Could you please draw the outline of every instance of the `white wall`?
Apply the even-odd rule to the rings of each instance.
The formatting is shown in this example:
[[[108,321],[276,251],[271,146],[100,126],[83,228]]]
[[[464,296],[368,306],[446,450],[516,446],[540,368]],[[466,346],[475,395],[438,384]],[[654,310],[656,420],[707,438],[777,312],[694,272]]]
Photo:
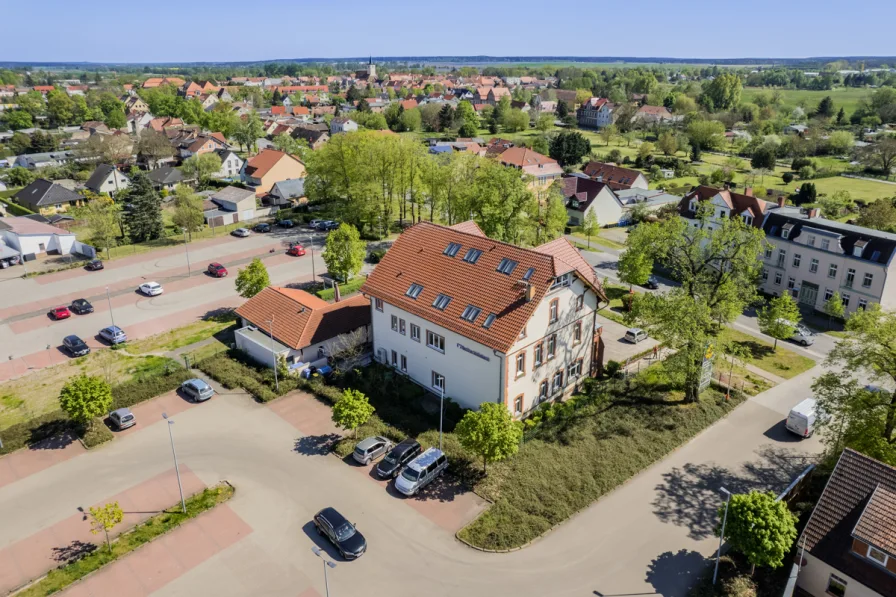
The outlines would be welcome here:
[[[845,597],[884,597],[879,593],[874,591],[843,573],[837,570],[810,554],[805,554],[807,564],[801,568],[797,580],[797,586],[803,589],[815,597],[830,597],[826,591],[831,574],[834,574],[847,582]]]
[[[409,313],[385,302],[383,313],[375,309],[371,298],[371,306],[374,352],[375,358],[379,358],[379,350],[384,348],[387,361],[391,365],[391,351],[395,350],[399,356],[406,356],[408,363],[407,374],[422,386],[436,392],[431,386],[432,370],[439,373],[446,378],[446,395],[464,407],[474,409],[485,401],[500,402],[504,380],[503,369],[503,355],[495,355],[492,349]],[[445,338],[445,354],[426,346],[426,330],[430,330]],[[393,314],[406,322],[405,336],[391,329],[391,318]],[[420,343],[411,339],[411,323],[420,326]],[[458,347],[459,344],[486,357],[487,361]],[[468,325],[481,325],[487,314],[483,313],[477,319],[477,323]]]
[[[55,250],[64,255],[70,253],[75,240],[75,235],[17,235],[9,231],[0,232],[5,240],[7,245],[18,250],[22,255],[33,254],[38,254]],[[43,249],[39,248],[41,244],[45,245]]]

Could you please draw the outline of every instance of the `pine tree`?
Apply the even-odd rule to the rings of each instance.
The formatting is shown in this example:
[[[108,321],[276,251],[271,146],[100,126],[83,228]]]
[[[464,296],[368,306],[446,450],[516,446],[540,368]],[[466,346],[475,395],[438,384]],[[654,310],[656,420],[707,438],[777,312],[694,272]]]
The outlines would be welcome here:
[[[135,242],[140,242],[161,238],[164,229],[162,217],[161,200],[145,173],[136,169],[131,171],[131,184],[128,190],[127,200],[130,207],[125,212],[125,218],[129,236]]]
[[[838,113],[836,118],[836,122],[838,125],[842,125],[846,122],[846,118],[845,111],[843,107],[841,107]]]

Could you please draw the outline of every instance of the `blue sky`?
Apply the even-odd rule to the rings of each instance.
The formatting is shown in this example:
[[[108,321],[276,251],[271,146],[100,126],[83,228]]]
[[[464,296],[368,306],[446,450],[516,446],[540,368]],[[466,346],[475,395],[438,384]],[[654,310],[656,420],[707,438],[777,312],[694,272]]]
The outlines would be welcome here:
[[[543,0],[451,0],[447,2],[392,0],[156,0],[137,4],[106,0],[43,0],[36,2],[3,2],[3,21],[16,26],[2,27],[4,40],[0,60],[21,61],[169,62],[182,61],[250,61],[279,58],[411,55],[494,55],[655,56],[707,58],[761,57],[787,57],[896,54],[891,28],[896,16],[896,3],[891,0],[839,3],[814,0],[691,1],[585,2],[550,3]]]

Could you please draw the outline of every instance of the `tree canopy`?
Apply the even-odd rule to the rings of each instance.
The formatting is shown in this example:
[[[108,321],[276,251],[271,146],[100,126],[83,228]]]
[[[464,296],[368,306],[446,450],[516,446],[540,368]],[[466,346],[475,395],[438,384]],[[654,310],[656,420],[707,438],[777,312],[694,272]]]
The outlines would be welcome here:
[[[270,279],[266,268],[260,258],[254,258],[248,266],[239,270],[235,283],[237,292],[244,298],[250,298],[256,295],[270,285]]]
[[[483,458],[483,468],[487,471],[487,463],[501,460],[516,453],[522,440],[523,430],[520,421],[514,421],[507,407],[502,404],[491,402],[483,402],[478,411],[468,411],[454,429],[462,447]]]
[[[111,406],[112,402],[112,394],[111,387],[102,377],[82,375],[70,379],[62,388],[59,397],[60,408],[75,422],[84,425],[88,424],[92,419],[106,414]]]
[[[332,411],[332,420],[343,429],[352,431],[353,437],[356,432],[357,428],[364,424],[373,414],[375,409],[369,402],[368,398],[362,392],[349,388],[344,390],[342,395],[333,406]]]
[[[747,494],[735,494],[730,498],[725,529],[725,538],[733,549],[743,554],[752,565],[774,568],[781,566],[797,535],[796,524],[797,518],[788,508],[784,501],[776,501],[776,496],[772,492],[765,493],[753,491]],[[719,507],[719,525],[716,529],[716,535],[720,533],[721,521],[724,516],[725,504]]]

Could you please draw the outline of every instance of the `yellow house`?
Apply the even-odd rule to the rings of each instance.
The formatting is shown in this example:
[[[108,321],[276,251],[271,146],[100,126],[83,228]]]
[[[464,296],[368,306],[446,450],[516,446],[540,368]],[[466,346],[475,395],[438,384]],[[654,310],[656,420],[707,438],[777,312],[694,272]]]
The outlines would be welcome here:
[[[254,187],[257,196],[265,195],[271,190],[275,183],[290,179],[304,178],[306,174],[305,165],[298,159],[286,153],[272,149],[265,149],[245,163],[241,175],[243,182]]]

